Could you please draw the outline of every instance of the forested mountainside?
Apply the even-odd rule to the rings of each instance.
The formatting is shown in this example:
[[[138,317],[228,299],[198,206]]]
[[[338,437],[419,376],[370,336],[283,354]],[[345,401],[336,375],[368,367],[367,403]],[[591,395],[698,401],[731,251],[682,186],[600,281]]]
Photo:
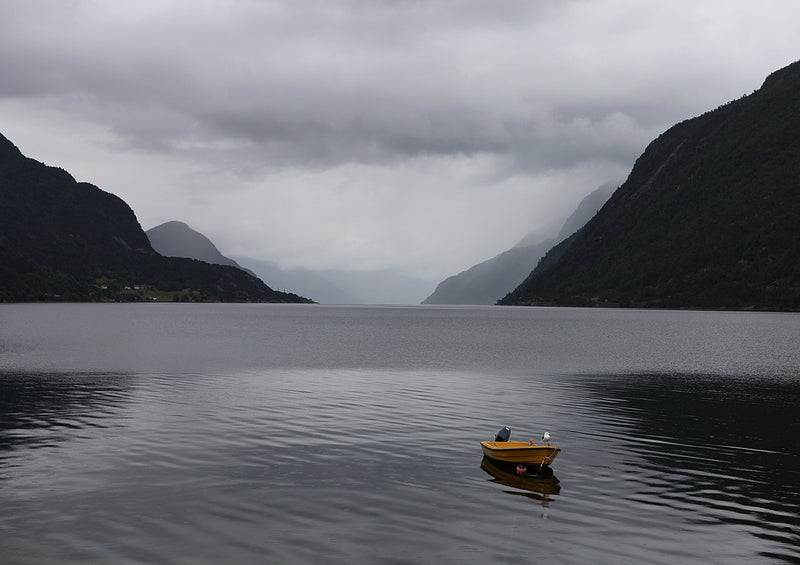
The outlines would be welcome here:
[[[499,304],[614,305],[633,307],[759,309],[800,310],[800,61],[771,74],[757,91],[702,115],[677,124],[652,142],[636,162],[627,180],[583,229],[548,253],[519,287],[502,299]]]
[[[165,258],[154,251],[130,207],[119,198],[88,183],[78,182],[64,170],[47,166],[23,155],[12,142],[0,134],[0,301],[43,301],[156,300],[302,302],[308,301],[296,295],[274,291],[258,279],[238,269],[186,259]]]

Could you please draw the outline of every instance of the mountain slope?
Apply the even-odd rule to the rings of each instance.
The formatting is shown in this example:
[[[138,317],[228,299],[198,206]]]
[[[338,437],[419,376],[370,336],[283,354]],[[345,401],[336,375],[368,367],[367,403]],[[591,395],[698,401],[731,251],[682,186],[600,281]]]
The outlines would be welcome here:
[[[520,284],[544,255],[553,245],[567,237],[587,222],[610,196],[614,188],[614,184],[606,184],[597,189],[584,198],[576,209],[565,222],[556,239],[541,240],[541,236],[527,236],[512,248],[441,282],[430,296],[424,300],[422,304],[494,304],[501,297]]]
[[[378,271],[374,272],[329,270],[317,271],[306,269],[281,269],[276,262],[246,258],[232,259],[223,255],[207,237],[180,221],[170,221],[150,229],[145,232],[155,250],[162,255],[191,258],[217,264],[232,265],[249,272],[274,288],[290,288],[323,304],[370,304],[419,303],[420,297],[430,290],[430,282],[407,278],[395,271]]]
[[[468,269],[450,277],[439,283],[432,294],[424,300],[422,304],[494,304],[504,293],[513,288],[530,272],[531,268],[554,244],[555,240],[550,239],[535,245],[516,246]]]
[[[212,242],[204,235],[194,230],[184,222],[176,221],[169,221],[145,231],[147,237],[154,250],[160,254],[169,257],[182,257],[195,259],[214,264],[227,265],[240,267],[235,261],[224,256]]]
[[[152,291],[148,298],[180,297],[184,299],[205,300],[298,302],[304,300],[297,296],[273,291],[256,278],[237,269],[184,259],[166,258],[155,253],[129,206],[119,198],[88,183],[79,183],[68,173],[26,157],[6,138],[0,134],[0,301],[59,300],[81,301],[96,300],[138,300],[144,296],[133,287],[148,287]]]
[[[302,268],[288,269],[283,269],[275,261],[262,260],[244,257],[235,258],[239,264],[244,265],[246,269],[253,272],[272,287],[279,289],[290,288],[304,296],[312,297],[315,302],[322,304],[358,304],[364,302],[349,292],[341,288],[317,271]]]
[[[145,232],[151,245],[156,252],[164,256],[189,258],[213,264],[233,266],[245,271],[252,275],[258,277],[253,271],[242,266],[234,260],[224,256],[212,242],[204,235],[193,229],[184,222],[176,221],[169,221],[154,227]]]
[[[354,304],[362,302],[351,294],[343,290],[317,272],[306,269],[283,270],[276,262],[249,258],[231,259],[222,254],[214,244],[204,235],[181,221],[169,221],[145,231],[155,251],[166,256],[192,258],[210,263],[234,266],[256,276],[273,288],[290,288],[305,296],[313,297],[314,301],[325,304]]]
[[[629,176],[597,215],[571,239],[552,250],[517,289],[501,300],[501,304],[548,304],[571,305],[611,304],[640,307],[682,307],[800,309],[800,61],[770,75],[758,91],[698,117],[679,123],[653,141],[636,162]]]

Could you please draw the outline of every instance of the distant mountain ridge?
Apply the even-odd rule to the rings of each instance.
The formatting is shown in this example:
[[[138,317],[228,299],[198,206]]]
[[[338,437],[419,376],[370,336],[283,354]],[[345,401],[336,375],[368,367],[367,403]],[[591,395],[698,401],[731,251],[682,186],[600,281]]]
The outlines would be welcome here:
[[[513,289],[530,272],[531,268],[554,244],[556,240],[550,239],[535,245],[516,246],[468,269],[450,277],[439,283],[432,294],[421,303],[426,305],[441,304],[463,304],[482,305],[493,304],[509,289]]]
[[[501,304],[611,305],[636,307],[800,310],[800,61],[771,74],[756,92],[692,119],[677,124],[654,140],[637,160],[627,180],[584,228],[548,253],[520,286],[501,300]]]
[[[542,240],[540,235],[529,234],[512,248],[470,268],[439,283],[433,293],[423,301],[423,304],[467,304],[484,305],[493,304],[521,283],[548,250],[585,224],[600,208],[613,192],[615,185],[610,183],[598,188],[583,199],[576,209],[565,222],[556,238]]]
[[[191,228],[188,224],[180,221],[168,221],[145,231],[153,249],[162,255],[170,257],[185,257],[204,261],[208,263],[240,267],[235,261],[224,256],[210,240],[204,235]]]
[[[169,221],[145,231],[155,251],[166,256],[185,257],[216,264],[236,266],[258,277],[272,288],[281,289],[289,288],[320,303],[327,304],[374,304],[419,303],[420,299],[430,289],[428,281],[418,281],[395,271],[355,271],[333,270],[284,269],[272,261],[247,258],[232,259],[224,256],[210,239],[181,221]]]
[[[256,278],[238,269],[183,259],[163,257],[154,251],[130,207],[118,197],[88,183],[79,183],[64,170],[46,165],[24,156],[8,139],[0,134],[0,301],[37,301],[158,300],[300,302],[307,301],[296,295],[274,291]]]
[[[311,297],[315,301],[321,304],[358,304],[364,302],[351,293],[327,278],[322,274],[313,270],[300,268],[294,269],[285,269],[280,267],[278,263],[268,260],[256,259],[245,257],[236,257],[237,261],[259,276],[263,281],[277,289],[292,288],[302,295]]]
[[[223,255],[209,238],[192,228],[187,223],[172,220],[149,229],[145,232],[154,250],[163,256],[191,258],[213,264],[233,266],[247,272],[253,276],[259,277],[253,271],[242,266],[234,260]]]
[[[282,268],[275,262],[242,257],[236,257],[237,261],[253,271],[263,280],[276,288],[291,288],[309,297],[322,304],[419,304],[434,286],[434,282],[408,276],[396,270],[389,269],[369,271],[334,269],[325,269],[315,270],[302,268],[286,269]]]

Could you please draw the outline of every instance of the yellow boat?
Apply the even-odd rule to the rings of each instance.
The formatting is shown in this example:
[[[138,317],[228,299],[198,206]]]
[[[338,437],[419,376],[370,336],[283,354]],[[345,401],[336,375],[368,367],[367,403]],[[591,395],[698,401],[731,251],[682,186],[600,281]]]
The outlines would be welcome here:
[[[549,444],[550,435],[546,431],[543,437],[544,444],[536,444],[532,438],[529,442],[509,441],[511,429],[505,426],[498,434],[494,441],[485,441],[481,442],[483,453],[487,458],[500,463],[512,464],[521,464],[539,467],[549,466],[560,452],[560,448]]]

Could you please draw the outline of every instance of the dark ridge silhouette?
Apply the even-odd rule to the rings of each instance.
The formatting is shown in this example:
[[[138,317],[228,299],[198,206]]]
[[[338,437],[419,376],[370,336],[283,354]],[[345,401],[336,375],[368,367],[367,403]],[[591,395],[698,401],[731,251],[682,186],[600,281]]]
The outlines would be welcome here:
[[[163,257],[154,251],[130,207],[119,198],[88,183],[78,182],[64,170],[46,165],[26,157],[4,136],[0,135],[0,301],[45,301],[158,300],[268,302],[308,302],[297,295],[275,291],[253,276],[237,268],[210,264],[196,260]]]
[[[520,286],[503,298],[499,304],[603,305],[636,307],[800,310],[800,61],[770,75],[757,92],[675,125],[652,142],[636,162],[627,180],[584,228],[549,252]]]

